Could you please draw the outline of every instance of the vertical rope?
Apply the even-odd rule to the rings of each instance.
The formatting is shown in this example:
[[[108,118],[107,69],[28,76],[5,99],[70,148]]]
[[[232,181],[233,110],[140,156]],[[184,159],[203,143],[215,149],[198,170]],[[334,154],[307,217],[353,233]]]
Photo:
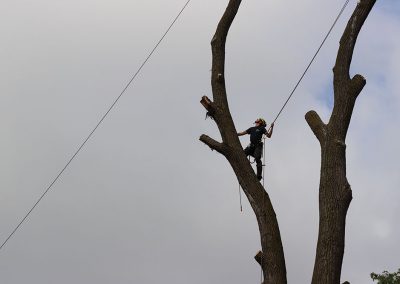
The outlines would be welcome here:
[[[262,269],[263,258],[261,258],[261,268],[260,279],[260,283],[262,284],[263,282],[263,267]]]
[[[263,165],[262,163],[263,171],[262,173],[263,177],[263,187],[265,191],[265,180],[266,164],[265,159],[266,161],[266,138],[267,137],[263,136]],[[264,256],[262,253],[261,262],[261,268],[260,283],[262,284],[263,282],[263,262]],[[265,196],[264,198],[263,206],[265,203]],[[261,250],[263,253],[262,247],[261,245]]]
[[[241,190],[241,186],[239,181],[239,194],[240,208],[241,213],[243,211],[242,208],[242,203]]]
[[[266,168],[265,159],[265,146],[266,138],[264,135],[263,140],[264,140],[263,143],[263,162],[262,167],[263,173],[262,171],[263,186],[265,189],[265,166]]]

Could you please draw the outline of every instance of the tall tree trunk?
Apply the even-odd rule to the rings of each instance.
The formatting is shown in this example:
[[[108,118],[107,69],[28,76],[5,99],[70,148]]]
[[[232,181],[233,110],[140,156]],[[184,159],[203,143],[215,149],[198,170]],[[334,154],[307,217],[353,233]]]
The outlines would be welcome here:
[[[334,69],[334,107],[328,124],[324,124],[316,112],[312,110],[306,114],[306,120],[319,141],[321,148],[321,171],[319,191],[319,230],[312,284],[339,284],[340,280],[345,243],[345,223],[348,208],[352,199],[352,191],[346,176],[346,147],[345,140],[356,99],[367,82],[360,74],[350,78],[349,71],[355,44],[359,33],[376,0],[360,0],[349,21],[342,36]]]
[[[211,148],[224,155],[231,165],[249,201],[256,216],[259,228],[261,240],[262,253],[259,258],[259,262],[262,268],[265,280],[264,283],[273,284],[282,284],[287,283],[285,262],[283,249],[278,224],[274,210],[268,194],[258,180],[251,166],[244,153],[238,137],[236,129],[229,110],[224,76],[225,54],[225,45],[228,32],[240,6],[241,0],[230,0],[228,5],[219,23],[211,42],[212,50],[212,74],[211,81],[214,102],[206,97],[202,98],[201,102],[207,110],[209,115],[214,119],[219,129],[222,139],[221,143],[205,135],[200,136],[200,140]]]

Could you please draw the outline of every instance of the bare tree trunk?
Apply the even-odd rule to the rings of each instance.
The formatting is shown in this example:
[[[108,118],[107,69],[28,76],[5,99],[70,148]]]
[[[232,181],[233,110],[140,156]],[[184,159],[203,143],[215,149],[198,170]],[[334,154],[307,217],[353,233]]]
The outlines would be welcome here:
[[[211,42],[212,50],[212,76],[211,80],[214,102],[207,97],[203,97],[201,102],[207,110],[209,115],[214,119],[219,129],[222,139],[221,143],[205,135],[200,136],[200,140],[211,148],[224,155],[231,165],[252,207],[258,222],[261,240],[262,255],[259,257],[265,279],[264,283],[275,284],[282,284],[287,283],[285,262],[283,249],[278,224],[275,213],[268,194],[258,180],[251,166],[244,153],[237,134],[229,109],[225,85],[224,73],[225,57],[225,45],[228,32],[239,8],[241,0],[230,0],[225,12],[220,21]]]
[[[306,120],[319,141],[321,148],[321,171],[319,191],[319,232],[312,284],[339,284],[340,280],[345,242],[345,221],[348,208],[352,199],[352,192],[346,176],[346,147],[345,140],[356,99],[367,82],[360,74],[350,78],[349,71],[355,44],[359,33],[376,0],[360,0],[349,21],[342,36],[334,69],[334,107],[328,124],[324,124],[316,112],[311,111],[306,114]]]

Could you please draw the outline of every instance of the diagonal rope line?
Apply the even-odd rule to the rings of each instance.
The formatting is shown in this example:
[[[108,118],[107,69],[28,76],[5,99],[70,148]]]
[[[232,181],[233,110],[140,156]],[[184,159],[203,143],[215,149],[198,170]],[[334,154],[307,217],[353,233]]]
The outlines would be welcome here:
[[[68,167],[85,145],[95,132],[111,111],[141,71],[158,47],[174,25],[183,12],[190,2],[192,0],[188,0],[169,26],[157,43],[143,62],[134,74],[118,96],[90,133],[68,161],[61,171],[58,174],[40,197],[27,213],[2,244],[0,247],[0,251],[5,246],[8,241],[15,233],[25,221],[31,213],[45,196]]]
[[[308,71],[322,47],[329,36],[334,27],[341,16],[342,15],[350,0],[346,0],[346,1],[340,11],[326,35],[309,63],[305,70],[302,74],[300,78],[291,92],[289,96],[280,110],[276,117],[273,121],[274,124],[291,98],[299,85]]]

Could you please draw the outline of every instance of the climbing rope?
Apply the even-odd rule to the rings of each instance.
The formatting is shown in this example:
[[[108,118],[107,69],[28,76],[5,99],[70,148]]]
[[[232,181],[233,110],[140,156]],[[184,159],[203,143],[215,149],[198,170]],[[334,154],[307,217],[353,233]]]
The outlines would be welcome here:
[[[137,70],[130,80],[125,86],[119,95],[112,104],[83,142],[68,161],[66,164],[58,174],[53,180],[44,192],[19,223],[0,246],[0,251],[8,241],[15,233],[24,222],[27,218],[40,202],[49,191],[75,158],[101,124],[111,111],[128,88],[138,75],[166,36],[174,25],[183,12],[190,2],[192,0],[188,0],[181,9],[162,36]]]
[[[239,182],[239,195],[240,209],[241,213],[243,211],[242,208],[242,203],[241,190],[241,186]]]
[[[260,268],[261,266],[260,279],[260,283],[262,284],[263,282],[263,271],[262,267],[263,261],[263,257],[261,257],[261,263]]]
[[[262,176],[263,174],[262,180],[263,178],[263,187],[265,190],[265,179],[266,159],[265,155],[266,153],[266,149],[265,151],[266,145],[266,138],[267,137],[263,136],[263,142],[264,140],[263,149],[263,161],[262,165],[263,169]],[[260,266],[261,270],[260,275],[260,283],[262,284],[263,282],[263,260],[264,258],[262,254],[261,261],[259,262],[261,262]],[[264,197],[263,203],[265,203],[265,194]]]
[[[266,165],[265,160],[265,152],[266,154],[265,148],[266,142],[265,144],[266,140],[266,138],[267,137],[263,136],[263,157],[262,170],[262,174],[263,186],[265,189],[265,169]]]
[[[329,36],[334,27],[341,16],[342,15],[350,0],[346,0],[338,15],[334,21],[326,35],[315,53],[311,60],[295,85],[293,89],[285,102],[282,107],[273,121],[274,124],[276,121],[291,98],[299,85],[308,71],[322,47]]]

